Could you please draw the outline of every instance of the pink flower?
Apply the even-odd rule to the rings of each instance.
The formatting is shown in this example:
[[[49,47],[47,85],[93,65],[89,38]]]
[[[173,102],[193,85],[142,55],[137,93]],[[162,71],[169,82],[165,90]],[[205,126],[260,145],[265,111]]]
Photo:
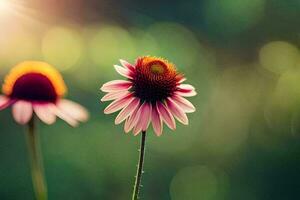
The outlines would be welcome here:
[[[66,86],[59,72],[47,63],[35,61],[25,61],[14,67],[6,77],[2,88],[4,95],[0,95],[0,111],[12,105],[12,113],[15,120],[20,124],[27,124],[31,119],[34,112],[40,120],[47,124],[53,124],[56,120],[57,116],[65,121],[72,126],[76,126],[81,121],[86,121],[88,118],[88,111],[80,105],[74,102],[62,98],[66,91]]]
[[[115,100],[105,108],[104,113],[107,114],[113,113],[121,110],[115,120],[115,124],[119,124],[124,121],[125,121],[124,131],[127,133],[133,130],[133,134],[136,135],[142,131],[146,131],[148,128],[150,123],[152,122],[152,126],[157,136],[161,136],[163,129],[163,122],[173,131],[176,127],[175,118],[183,124],[188,125],[188,118],[186,113],[190,113],[195,111],[195,107],[185,97],[195,96],[196,94],[195,88],[191,85],[182,83],[186,80],[183,75],[177,72],[174,65],[163,59],[154,57],[147,56],[138,58],[135,65],[133,65],[123,60],[119,60],[123,66],[114,65],[115,68],[118,73],[127,78],[127,80],[115,80],[105,83],[101,88],[102,91],[107,93],[100,101],[106,101]]]

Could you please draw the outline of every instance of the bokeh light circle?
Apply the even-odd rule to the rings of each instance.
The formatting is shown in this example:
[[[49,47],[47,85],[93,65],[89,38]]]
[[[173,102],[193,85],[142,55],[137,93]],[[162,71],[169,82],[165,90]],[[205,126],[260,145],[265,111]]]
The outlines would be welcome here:
[[[82,56],[83,52],[83,42],[81,37],[76,31],[69,28],[63,27],[57,26],[59,27],[54,27],[48,30],[45,35],[42,41],[42,51],[44,59],[48,62],[54,65],[61,70],[66,70],[76,65],[79,61]]]
[[[92,62],[97,65],[103,70],[112,71],[113,67],[112,64],[117,64],[119,59],[124,58],[122,59],[133,60],[135,55],[135,47],[134,42],[131,36],[128,31],[118,26],[110,25],[102,25],[91,37],[89,41],[89,56]]]
[[[260,64],[266,69],[277,74],[281,74],[287,71],[287,70],[295,68],[299,58],[299,51],[296,46],[293,45],[287,42],[281,41],[275,41],[269,43],[265,45],[260,49],[259,56]]]
[[[282,106],[287,108],[295,106],[300,105],[300,69],[291,69],[281,75],[278,81],[273,99],[274,100],[279,104]]]

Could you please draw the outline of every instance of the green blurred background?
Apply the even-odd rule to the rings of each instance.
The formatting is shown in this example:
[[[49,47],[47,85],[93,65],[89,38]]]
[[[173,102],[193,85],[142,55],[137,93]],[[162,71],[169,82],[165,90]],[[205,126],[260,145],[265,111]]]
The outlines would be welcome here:
[[[114,115],[104,115],[103,110],[107,103],[100,103],[101,93],[98,88],[106,81],[121,78],[112,67],[121,58],[134,62],[135,58],[142,55],[153,55],[165,57],[176,64],[178,69],[186,75],[188,82],[196,87],[198,95],[191,99],[198,111],[189,115],[190,126],[179,125],[175,133],[165,128],[162,137],[156,137],[150,129],[148,135],[145,171],[141,199],[148,200],[289,200],[300,199],[300,54],[298,48],[300,44],[300,0],[195,0],[185,1],[93,0],[0,0],[0,75],[1,81],[12,66],[23,60],[44,60],[58,68],[63,74],[69,90],[67,98],[80,102],[91,111],[91,120],[77,128],[72,128],[60,120],[50,127],[39,123],[50,200],[79,200],[88,199],[121,200],[130,199],[138,155],[139,136],[123,134],[123,127],[114,125]],[[0,200],[34,200],[24,133],[24,129],[13,121],[9,109],[0,112]]]

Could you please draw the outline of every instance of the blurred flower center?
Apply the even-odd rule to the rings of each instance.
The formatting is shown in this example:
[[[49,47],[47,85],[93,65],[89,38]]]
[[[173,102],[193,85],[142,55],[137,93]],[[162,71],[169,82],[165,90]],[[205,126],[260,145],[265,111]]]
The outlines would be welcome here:
[[[181,75],[177,73],[176,69],[172,64],[165,60],[159,58],[153,57],[143,57],[138,59],[136,68],[136,72],[135,76],[133,80],[133,90],[136,96],[140,98],[141,100],[149,102],[154,102],[163,100],[168,97],[172,96],[176,89],[177,83],[180,79]]]
[[[57,93],[56,95],[55,89],[50,80],[45,76],[41,74],[37,73],[29,73],[24,75],[17,79],[13,87],[11,98],[21,99],[31,101],[38,101],[55,102],[57,98]]]
[[[66,87],[63,79],[59,72],[54,68],[50,65],[44,62],[36,61],[25,61],[20,63],[11,69],[10,73],[6,76],[2,89],[3,93],[12,98],[25,100],[32,101],[38,101],[55,102],[57,98],[62,97],[66,91]]]

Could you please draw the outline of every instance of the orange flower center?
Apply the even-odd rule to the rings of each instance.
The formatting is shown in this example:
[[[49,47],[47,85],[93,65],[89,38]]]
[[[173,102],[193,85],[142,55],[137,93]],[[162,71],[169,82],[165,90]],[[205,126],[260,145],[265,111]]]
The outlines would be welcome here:
[[[171,63],[166,60],[160,58],[147,56],[146,57],[142,57],[137,60],[136,67],[136,73],[133,80],[133,90],[135,95],[144,101],[150,102],[154,102],[165,99],[173,94],[176,89],[178,82],[182,76],[176,70],[175,66]]]
[[[163,74],[165,70],[164,66],[159,63],[155,64],[152,64],[150,67],[151,72],[155,74]]]

